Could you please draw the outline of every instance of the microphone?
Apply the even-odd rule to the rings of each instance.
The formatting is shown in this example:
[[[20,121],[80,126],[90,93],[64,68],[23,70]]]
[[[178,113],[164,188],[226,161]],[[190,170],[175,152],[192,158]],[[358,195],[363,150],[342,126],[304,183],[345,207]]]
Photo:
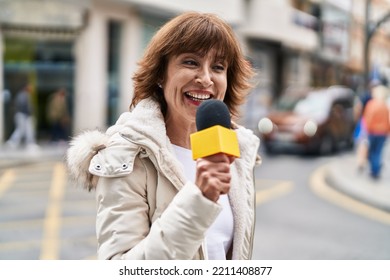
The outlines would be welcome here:
[[[231,124],[230,113],[226,104],[219,100],[212,99],[212,100],[203,101],[198,108],[196,114],[196,126],[198,131],[190,135],[190,138],[192,154],[194,160],[212,155],[214,154],[221,153],[236,157],[240,157],[240,154],[237,136],[235,131],[231,130]]]

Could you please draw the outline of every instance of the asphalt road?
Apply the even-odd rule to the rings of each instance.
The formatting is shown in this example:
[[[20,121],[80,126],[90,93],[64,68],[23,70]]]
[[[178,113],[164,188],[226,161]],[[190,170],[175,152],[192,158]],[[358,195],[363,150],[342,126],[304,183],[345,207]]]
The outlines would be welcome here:
[[[16,260],[59,259],[96,259],[96,241],[94,228],[95,206],[93,194],[82,190],[77,186],[71,185],[68,180],[66,170],[62,162],[55,161],[29,164],[2,170],[0,174],[0,207],[1,211],[0,220],[0,259]]]
[[[257,220],[255,245],[253,259],[285,260],[328,259],[390,259],[389,225],[352,212],[313,191],[313,182],[322,180],[317,170],[332,160],[337,160],[337,157],[306,158],[294,155],[283,155],[271,157],[263,156],[263,164],[256,170],[257,204]],[[58,160],[53,160],[0,169],[0,260],[75,259],[96,259],[95,216],[94,194],[73,185],[68,180],[66,170],[62,162]]]
[[[337,160],[337,156],[312,158],[293,155],[282,155],[271,157],[263,156],[263,164],[257,170],[256,175],[258,179],[258,195],[257,218],[256,239],[253,259],[286,260],[350,260],[362,259],[367,260],[390,259],[390,245],[389,240],[390,224],[382,221],[375,214],[365,215],[363,206],[357,211],[351,211],[351,207],[342,207],[350,203],[351,198],[340,195],[335,204],[334,197],[324,197],[313,191],[315,182],[321,182],[326,185],[318,170],[330,161]]]

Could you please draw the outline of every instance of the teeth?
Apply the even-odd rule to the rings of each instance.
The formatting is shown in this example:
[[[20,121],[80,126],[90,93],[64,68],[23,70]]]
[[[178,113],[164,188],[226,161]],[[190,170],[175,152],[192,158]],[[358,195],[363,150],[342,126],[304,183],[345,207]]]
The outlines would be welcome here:
[[[205,100],[210,99],[211,95],[209,94],[201,94],[188,92],[185,94],[195,99],[201,100]]]

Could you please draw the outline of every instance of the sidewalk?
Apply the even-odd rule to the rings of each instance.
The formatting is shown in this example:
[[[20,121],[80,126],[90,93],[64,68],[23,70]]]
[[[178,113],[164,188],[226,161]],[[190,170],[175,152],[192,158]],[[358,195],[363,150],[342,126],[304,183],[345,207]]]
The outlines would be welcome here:
[[[40,161],[55,160],[64,160],[65,154],[68,147],[67,143],[59,144],[50,144],[42,143],[37,147],[32,149],[22,148],[15,149],[4,146],[0,146],[0,168],[3,168],[17,166],[23,164],[27,164],[36,162]]]
[[[363,172],[359,173],[356,164],[356,159],[354,154],[344,155],[340,155],[340,158],[331,163],[328,167],[326,174],[326,181],[329,185],[342,192],[358,200],[375,207],[390,212],[390,142],[388,142],[385,148],[383,159],[384,166],[381,172],[381,177],[376,180],[372,179],[369,175],[369,166]]]

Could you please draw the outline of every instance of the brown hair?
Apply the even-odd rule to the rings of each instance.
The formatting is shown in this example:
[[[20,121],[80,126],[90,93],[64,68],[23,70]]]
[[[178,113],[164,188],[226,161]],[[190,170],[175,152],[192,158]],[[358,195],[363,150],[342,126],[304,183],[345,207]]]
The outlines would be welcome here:
[[[249,90],[253,87],[250,81],[254,74],[253,70],[250,64],[243,55],[238,41],[231,27],[217,16],[209,13],[186,12],[168,21],[154,36],[146,49],[143,57],[139,63],[139,68],[136,72],[133,78],[134,84],[134,95],[130,107],[134,106],[140,101],[151,96],[160,103],[164,115],[166,111],[166,103],[161,88],[158,87],[158,82],[164,81],[164,77],[167,67],[168,60],[171,56],[181,54],[187,52],[193,52],[205,54],[210,50],[215,48],[218,51],[217,56],[225,59],[228,65],[227,74],[227,90],[224,101],[233,115],[238,115],[238,106],[242,104]]]

